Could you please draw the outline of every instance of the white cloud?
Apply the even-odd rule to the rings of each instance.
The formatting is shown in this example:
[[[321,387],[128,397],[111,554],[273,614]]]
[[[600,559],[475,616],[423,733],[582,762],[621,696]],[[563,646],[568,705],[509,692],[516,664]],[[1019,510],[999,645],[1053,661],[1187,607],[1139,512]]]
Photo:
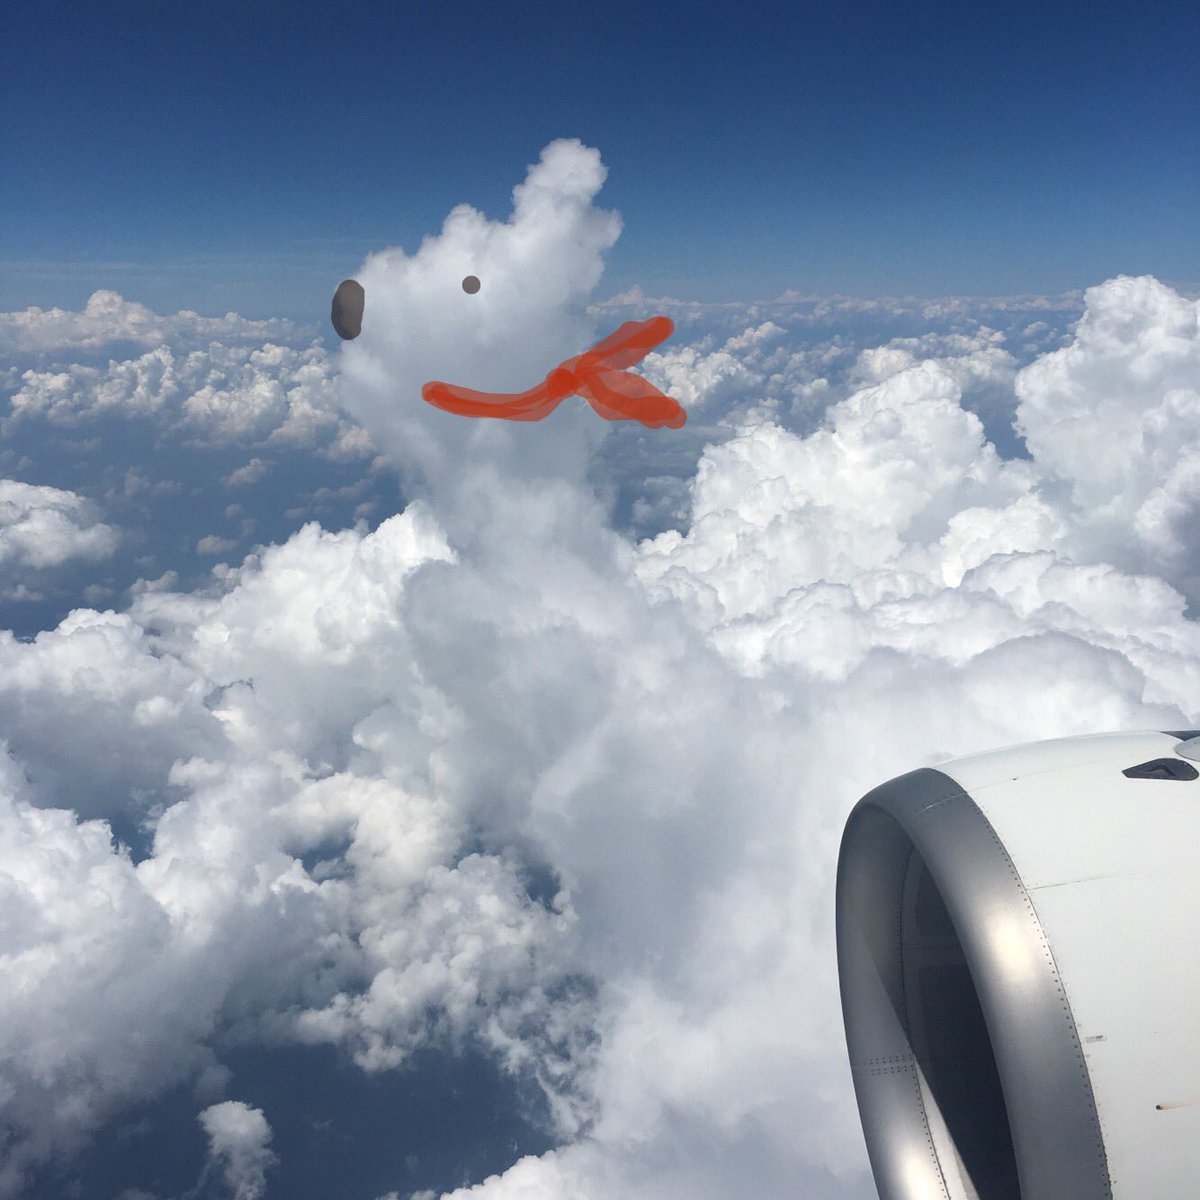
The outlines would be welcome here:
[[[446,1194],[446,1200],[465,1200],[487,1196],[487,1200],[540,1200],[545,1197],[569,1197],[573,1200],[599,1200],[616,1194],[597,1190],[595,1178],[587,1168],[596,1169],[595,1155],[584,1155],[577,1151],[570,1156],[570,1163],[552,1151],[540,1158],[529,1156],[521,1159],[501,1176],[493,1176],[478,1186],[459,1189]],[[584,1157],[585,1164],[573,1165]]]
[[[1119,277],[1087,291],[1087,310],[1068,345],[1034,361],[1017,375],[1017,426],[1047,477],[1062,482],[1081,518],[1074,549],[1086,557],[1104,557],[1134,570],[1154,569],[1196,596],[1200,561],[1200,468],[1195,451],[1200,443],[1200,300],[1188,300],[1151,277]]]
[[[23,1171],[52,1155],[68,1155],[106,1114],[205,1065],[203,1046],[220,1013],[306,1039],[346,1040],[370,1069],[391,1064],[429,1037],[477,1035],[516,1065],[530,1045],[555,1041],[558,1016],[538,989],[554,980],[556,967],[539,964],[571,918],[563,902],[552,912],[528,900],[517,867],[491,855],[461,855],[461,817],[444,801],[371,775],[309,773],[281,747],[292,736],[315,761],[327,732],[341,754],[356,722],[367,745],[424,689],[404,690],[404,651],[392,611],[407,574],[439,549],[436,536],[415,512],[384,523],[374,534],[320,535],[314,525],[248,568],[225,598],[203,602],[151,592],[139,598],[143,619],[165,630],[155,645],[135,638],[128,618],[87,614],[32,644],[8,643],[9,669],[1,672],[15,703],[5,727],[26,726],[29,772],[42,783],[34,793],[9,763],[10,815],[0,867],[8,924],[0,935],[11,962],[0,1046],[12,1090],[0,1097],[0,1118],[14,1139],[0,1195],[18,1195]],[[50,792],[36,758],[64,744],[81,769],[65,764],[61,788],[81,809],[94,801],[79,786],[104,789],[107,775],[161,754],[157,775],[186,794],[158,819],[152,854],[137,866],[113,850],[103,822],[79,823],[70,811],[30,807]],[[250,683],[229,682],[212,718],[197,701],[225,676],[223,662],[254,674]],[[224,724],[228,738],[186,739],[180,708]],[[305,873],[295,856],[332,843],[332,875]],[[420,740],[437,736],[436,694],[411,735]],[[373,639],[384,652],[371,679],[364,674],[364,647]],[[322,711],[311,728],[296,719],[310,702]],[[182,760],[207,742],[212,759]],[[89,720],[86,687],[98,691]],[[259,765],[258,739],[273,747]],[[238,645],[260,647],[255,662]],[[87,727],[109,711],[108,726]],[[298,590],[297,570],[311,582]]]
[[[248,486],[260,481],[270,469],[271,463],[256,456],[248,462],[225,477],[222,482],[229,486]],[[230,515],[229,508],[226,515]]]
[[[52,568],[77,558],[95,562],[110,557],[121,538],[118,529],[98,520],[95,506],[84,497],[70,491],[48,486],[33,485],[10,479],[0,479],[0,566],[8,570]]]
[[[232,548],[236,545],[236,541],[215,535],[207,535],[197,541],[196,552],[202,555],[219,555]]]
[[[111,489],[105,496],[110,499],[118,495],[126,500],[138,495],[156,496],[176,494],[182,490],[182,485],[176,481],[166,480],[153,481],[146,472],[136,467],[130,467],[124,473],[120,487]]]
[[[119,362],[111,361],[105,370],[89,366],[73,366],[64,371],[24,371],[21,377],[23,383],[10,400],[13,415],[5,423],[11,430],[11,422],[34,415],[42,415],[52,422],[64,425],[78,424],[81,419],[114,411],[130,416],[151,416],[177,394],[176,358],[169,349],[161,346],[135,359]]]
[[[763,374],[754,370],[753,355],[736,356],[734,351],[743,351],[755,342],[743,342],[709,353],[696,346],[682,346],[652,353],[646,356],[644,374],[658,387],[674,397],[689,410],[703,410],[715,401],[727,400],[737,394],[744,394],[763,383]]]
[[[69,810],[32,807],[30,790],[13,758],[0,746],[0,933],[5,955],[5,986],[0,993],[0,1059],[5,1067],[0,1093],[0,1120],[6,1133],[5,1153],[0,1159],[0,1196],[24,1195],[25,1172],[41,1159],[70,1159],[100,1116],[144,1097],[148,1088],[181,1079],[203,1067],[207,1055],[188,1032],[207,1026],[221,993],[205,986],[181,987],[180,960],[195,952],[172,942],[168,917],[140,885],[130,859],[113,851],[107,825],[100,821],[79,822]]]
[[[203,318],[189,311],[163,317],[111,291],[95,292],[82,312],[31,310],[0,315],[0,349],[15,357],[4,376],[9,408],[0,425],[9,438],[42,422],[62,428],[81,428],[104,417],[150,422],[163,439],[191,445],[260,444],[274,448],[322,447],[323,456],[339,461],[368,457],[374,452],[366,432],[339,415],[327,350],[306,331],[285,320],[250,321],[231,313],[222,318]],[[145,349],[132,357],[119,357],[131,342]],[[63,353],[77,356],[74,361],[61,362]]]
[[[198,445],[256,442],[272,445],[309,446],[327,435],[337,440],[336,454],[342,457],[370,452],[362,433],[338,419],[327,353],[317,342],[302,350],[268,342],[259,346],[228,346],[216,341],[203,350],[180,354],[163,345],[132,360],[110,361],[106,367],[71,365],[65,369],[25,370],[11,399],[12,414],[2,424],[11,433],[19,424],[40,418],[58,426],[77,427],[106,415],[157,419],[170,435]]]
[[[966,552],[966,529],[951,523],[966,509],[1004,508],[1030,494],[1036,477],[1028,462],[1001,460],[985,441],[979,420],[961,407],[961,389],[951,369],[928,360],[853,394],[829,410],[826,426],[803,439],[770,422],[746,426],[733,440],[705,451],[692,486],[692,526],[686,537],[670,530],[642,548],[640,577],[689,602],[706,627],[753,613],[808,584],[848,582],[881,572],[912,572],[954,586],[972,560]],[[1035,496],[1005,518],[1012,531],[993,535],[1019,541]],[[1020,548],[996,540],[979,551]]]
[[[144,591],[164,591],[172,588],[179,582],[179,577],[176,571],[169,569],[152,581],[141,577],[130,586],[129,590],[132,595],[136,595]]]
[[[467,419],[431,408],[421,398],[421,385],[433,379],[491,391],[522,391],[540,382],[560,361],[583,350],[612,329],[597,329],[584,307],[603,270],[602,256],[620,236],[621,218],[591,205],[607,174],[598,153],[572,138],[551,142],[513,193],[514,212],[508,222],[493,221],[466,204],[451,210],[438,237],[427,237],[412,257],[396,247],[371,255],[356,275],[367,295],[361,336],[342,346],[343,404],[406,475],[406,485],[449,500],[469,463],[488,463],[508,472],[519,462],[524,473],[577,473],[605,432],[604,423],[579,398],[569,397],[550,418],[536,423]],[[460,283],[471,273],[482,282],[478,294],[466,294]]]
[[[971,335],[960,333],[942,334],[932,333],[921,337],[893,338],[886,345],[864,349],[859,355],[850,373],[851,380],[859,386],[881,382],[923,361],[937,360],[940,366],[953,373],[958,381],[965,386],[973,382],[994,380],[998,376],[1011,384],[1014,360],[1003,348],[1003,335],[983,325],[978,331]]]
[[[172,762],[178,757],[217,751],[222,727],[204,703],[214,684],[172,656],[156,656],[143,627],[125,614],[78,609],[53,630],[40,632],[33,642],[19,642],[7,630],[0,630],[0,730],[35,781],[40,804],[73,809],[89,817],[136,811],[164,799],[163,786]]]
[[[238,1101],[227,1101],[208,1107],[199,1114],[199,1121],[209,1139],[209,1165],[221,1173],[230,1200],[260,1200],[265,1191],[267,1171],[278,1160],[269,1147],[273,1134],[262,1111]]]
[[[0,313],[0,353],[79,351],[98,349],[114,342],[134,342],[153,348],[170,341],[174,343],[203,344],[219,339],[241,338],[262,339],[292,335],[297,328],[287,320],[252,321],[231,312],[222,318],[206,318],[186,309],[170,317],[161,315],[110,290],[95,291],[82,312],[31,307],[23,311]]]

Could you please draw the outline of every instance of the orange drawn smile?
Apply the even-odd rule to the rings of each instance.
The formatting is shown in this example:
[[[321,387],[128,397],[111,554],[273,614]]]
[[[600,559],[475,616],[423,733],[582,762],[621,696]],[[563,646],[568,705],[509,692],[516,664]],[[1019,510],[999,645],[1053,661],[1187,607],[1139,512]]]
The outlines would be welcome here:
[[[635,420],[650,428],[681,428],[687,420],[686,413],[677,401],[659,391],[645,379],[623,369],[638,364],[647,353],[671,335],[675,325],[671,319],[660,315],[641,322],[629,321],[585,353],[566,360],[535,387],[519,394],[478,391],[437,381],[422,385],[422,399],[442,410],[466,416],[528,421],[542,420],[569,395],[581,395],[599,415],[610,421]]]

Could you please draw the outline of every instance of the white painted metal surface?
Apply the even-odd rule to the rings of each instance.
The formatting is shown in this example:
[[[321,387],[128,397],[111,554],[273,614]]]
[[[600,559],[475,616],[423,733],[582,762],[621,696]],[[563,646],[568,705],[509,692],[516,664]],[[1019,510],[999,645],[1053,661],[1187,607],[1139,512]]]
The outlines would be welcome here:
[[[1180,1200],[1200,1196],[1200,780],[1130,779],[1121,771],[1144,761],[1173,756],[1179,739],[1160,732],[1137,732],[1070,738],[1002,749],[935,766],[967,791],[995,829],[1028,891],[1047,936],[1080,1037],[1102,1127],[1116,1200]]]

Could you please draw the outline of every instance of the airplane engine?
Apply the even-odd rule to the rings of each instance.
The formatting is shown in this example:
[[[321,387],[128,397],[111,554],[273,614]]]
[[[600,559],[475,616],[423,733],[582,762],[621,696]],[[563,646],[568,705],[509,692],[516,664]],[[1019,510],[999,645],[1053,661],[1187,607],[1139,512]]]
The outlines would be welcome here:
[[[1180,1200],[1200,1193],[1200,731],[1103,733],[1010,747],[910,772],[869,791],[852,810],[843,835],[837,873],[837,952],[844,1022],[855,1092],[880,1200]]]

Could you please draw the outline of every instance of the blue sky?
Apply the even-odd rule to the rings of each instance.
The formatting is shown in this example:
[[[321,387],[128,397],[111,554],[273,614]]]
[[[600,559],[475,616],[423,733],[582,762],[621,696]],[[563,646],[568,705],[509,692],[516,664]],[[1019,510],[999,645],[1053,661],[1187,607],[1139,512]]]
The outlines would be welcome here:
[[[206,0],[193,5],[52,3],[9,10],[3,48],[3,306],[77,304],[100,285],[159,307],[313,319],[324,306],[328,278],[350,272],[368,249],[391,243],[412,249],[455,202],[467,200],[493,217],[505,213],[515,171],[555,136],[575,136],[601,148],[613,173],[601,201],[621,210],[628,229],[611,256],[607,280],[616,292],[638,282],[648,294],[745,301],[795,288],[807,294],[987,295],[1062,292],[1123,272],[1188,284],[1200,279],[1193,200],[1200,191],[1200,88],[1194,68],[1200,21],[1195,5],[1004,4],[855,3],[719,5],[278,4]]]
[[[198,3],[48,5],[7,14],[0,59],[0,1200],[511,1200],[726,1200],[747,1195],[864,1200],[873,1193],[843,1041],[833,938],[833,875],[845,816],[863,792],[900,773],[999,745],[1112,730],[1200,726],[1199,264],[1196,256],[1198,17],[1184,4],[1110,14],[1095,6],[756,5],[736,22],[729,7],[472,5]],[[538,423],[468,420],[422,402],[424,380],[516,391],[619,325],[662,314],[676,328],[636,369],[688,412],[679,430],[604,421],[576,396]],[[340,343],[328,321],[335,283],[353,274],[366,289],[362,335]]]

